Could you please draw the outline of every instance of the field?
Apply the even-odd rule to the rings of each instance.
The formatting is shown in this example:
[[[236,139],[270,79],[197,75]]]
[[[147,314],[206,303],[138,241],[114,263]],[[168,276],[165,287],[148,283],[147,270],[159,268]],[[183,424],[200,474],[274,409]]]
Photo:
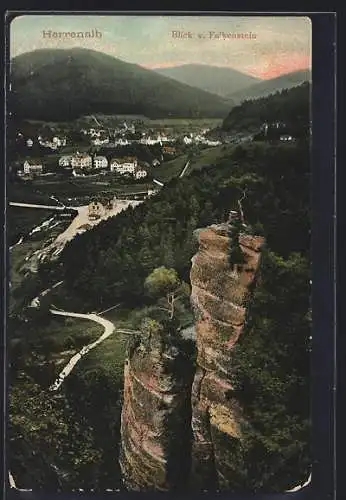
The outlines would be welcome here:
[[[220,146],[212,147],[204,149],[197,154],[192,160],[189,168],[187,173],[188,173],[194,170],[198,170],[202,169],[206,166],[212,165],[221,158],[230,154],[234,147],[233,145],[222,145]]]
[[[100,176],[90,178],[62,179],[51,179],[38,178],[32,181],[25,183],[17,183],[10,186],[9,199],[13,202],[21,202],[57,205],[57,202],[51,199],[52,195],[59,199],[62,203],[69,203],[70,205],[83,204],[87,204],[91,201],[89,197],[106,196],[113,196],[120,192],[125,193],[134,193],[144,191],[153,186],[152,183],[135,183],[131,184],[121,183],[112,175],[98,175]]]
[[[87,372],[99,368],[118,380],[122,380],[123,376],[124,364],[128,342],[131,336],[120,333],[116,329],[132,329],[131,316],[132,312],[125,309],[114,309],[103,315],[103,317],[111,321],[115,324],[115,330],[113,334],[89,353],[83,359],[76,368],[76,373]]]
[[[91,371],[97,368],[102,368],[102,370],[107,372],[111,377],[121,381],[123,377],[124,365],[129,335],[119,334],[115,329],[114,333],[103,342],[88,353],[80,362],[76,367],[76,374]]]
[[[100,325],[85,319],[57,317],[49,314],[41,319],[40,326],[36,328],[31,327],[25,331],[19,331],[15,328],[13,332],[9,326],[8,330],[8,336],[11,346],[15,347],[22,337],[25,336],[25,343],[30,346],[33,355],[36,359],[36,367],[42,367],[48,370],[48,364],[50,369],[46,372],[50,379],[45,382],[50,385],[58,374],[71,358],[75,354],[84,346],[94,341],[102,335],[104,328]],[[30,313],[34,316],[40,314],[40,310],[34,310]]]
[[[223,145],[214,147],[207,148],[200,151],[191,159],[190,164],[185,175],[188,176],[193,170],[200,170],[207,166],[211,165],[222,157],[227,155],[234,149],[234,145]],[[155,173],[155,178],[160,181],[167,182],[180,174],[187,160],[187,155],[182,155],[172,160],[162,163]]]
[[[105,127],[115,127],[121,124],[125,121],[130,122],[142,122],[145,126],[155,128],[176,128],[180,129],[189,128],[189,131],[200,128],[214,128],[222,123],[222,120],[218,118],[172,118],[150,119],[142,115],[107,115],[97,114],[95,115],[82,117],[72,122],[47,122],[28,120],[30,123],[40,125],[46,125],[55,128],[74,129],[80,127],[91,127],[100,126],[96,124],[98,122]]]
[[[202,119],[198,118],[194,119],[186,118],[177,118],[173,119],[167,118],[165,119],[156,119],[146,120],[145,123],[148,126],[152,128],[179,129],[179,131],[185,132],[185,130],[188,132],[202,128],[214,128],[222,124],[222,120],[220,119],[206,118]]]
[[[163,182],[167,182],[172,179],[179,176],[182,171],[187,160],[187,155],[185,154],[163,163],[156,169],[154,177],[158,180]]]

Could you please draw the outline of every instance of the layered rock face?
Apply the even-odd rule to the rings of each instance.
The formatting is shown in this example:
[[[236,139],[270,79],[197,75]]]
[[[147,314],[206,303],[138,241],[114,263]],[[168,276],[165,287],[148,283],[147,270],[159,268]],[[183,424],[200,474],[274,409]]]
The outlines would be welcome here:
[[[243,234],[239,236],[240,249],[245,263],[231,265],[230,252],[232,246],[229,223],[209,227],[198,232],[199,250],[192,260],[191,277],[192,292],[191,301],[194,310],[197,354],[197,368],[192,366],[191,355],[181,344],[174,344],[174,339],[168,337],[158,323],[154,324],[129,351],[125,366],[124,379],[124,399],[122,412],[120,464],[125,487],[129,490],[143,491],[148,490],[229,490],[237,487],[239,483],[236,473],[235,455],[241,445],[243,416],[232,387],[232,351],[245,326],[248,303],[258,276],[263,238]]]
[[[245,235],[239,235],[239,244],[245,260],[244,264],[231,266],[229,256],[229,252],[232,242],[229,236],[229,224],[220,224],[199,231],[199,252],[192,258],[191,281],[192,288],[191,301],[195,312],[197,352],[197,366],[192,389],[192,430],[193,434],[191,488],[201,490],[232,489],[238,481],[232,470],[232,450],[240,446],[243,420],[241,408],[233,395],[231,353],[245,326],[248,301],[257,278],[262,248],[264,244],[264,238]]]
[[[185,489],[191,461],[190,454],[191,432],[189,423],[191,418],[191,388],[193,375],[192,364],[187,356],[183,356],[181,351],[169,341],[165,340],[165,335],[160,326],[156,325],[149,331],[149,337],[143,334],[143,339],[129,351],[125,366],[124,379],[124,399],[122,412],[120,465],[125,487],[129,490],[159,490],[163,491]]]

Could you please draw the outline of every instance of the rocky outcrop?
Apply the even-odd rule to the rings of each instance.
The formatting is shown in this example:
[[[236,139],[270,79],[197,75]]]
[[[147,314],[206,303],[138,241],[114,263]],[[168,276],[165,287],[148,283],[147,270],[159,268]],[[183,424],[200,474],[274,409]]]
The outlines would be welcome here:
[[[243,420],[242,410],[234,394],[232,383],[231,353],[245,326],[248,302],[257,279],[263,238],[239,234],[239,248],[231,240],[229,223],[210,227],[198,231],[199,251],[192,259],[191,278],[192,291],[191,300],[195,315],[195,337],[197,352],[197,368],[192,366],[191,355],[183,344],[176,344],[177,333],[171,335],[158,323],[153,320],[149,322],[140,339],[129,350],[125,366],[124,379],[124,399],[122,412],[120,464],[125,487],[129,490],[204,490],[231,489],[237,485],[235,474],[236,465],[231,455],[241,443]],[[242,264],[231,263],[231,251],[235,247],[244,259]]]
[[[247,305],[257,278],[262,247],[264,243],[263,238],[240,234],[239,239],[240,249],[246,261],[241,265],[231,265],[229,256],[232,245],[228,224],[213,225],[198,232],[199,252],[192,258],[191,281],[192,288],[191,301],[194,309],[196,322],[197,366],[192,389],[192,430],[193,434],[191,486],[195,489],[232,489],[237,482],[232,466],[232,451],[241,444],[242,427],[244,423],[241,408],[234,396],[232,380],[231,352],[244,328],[247,314]]]
[[[124,398],[121,423],[121,441],[120,464],[124,485],[129,490],[173,490],[186,489],[191,460],[190,454],[191,438],[190,422],[191,418],[191,389],[193,374],[191,361],[163,329],[159,323],[151,321],[139,340],[129,350],[125,365],[124,378]]]

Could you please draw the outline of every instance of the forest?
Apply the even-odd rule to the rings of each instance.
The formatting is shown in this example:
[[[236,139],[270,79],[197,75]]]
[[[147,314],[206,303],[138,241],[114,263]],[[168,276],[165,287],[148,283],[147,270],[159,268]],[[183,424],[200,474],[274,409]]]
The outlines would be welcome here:
[[[245,131],[256,131],[262,126],[264,122],[270,123],[275,122],[284,122],[290,134],[296,137],[306,137],[310,126],[310,99],[311,85],[307,82],[304,83],[291,89],[285,89],[269,96],[257,99],[244,101],[243,103],[233,108],[222,124],[221,130],[226,131],[238,132]]]
[[[196,228],[227,220],[229,210],[233,209],[244,190],[246,194],[243,204],[246,220],[257,232],[261,231],[266,237],[271,250],[286,258],[292,251],[306,252],[309,246],[309,146],[304,141],[296,145],[271,145],[256,143],[245,146],[238,146],[230,156],[225,157],[215,165],[205,168],[200,172],[194,172],[187,178],[171,181],[156,197],[133,209],[128,210],[117,217],[101,223],[96,229],[76,237],[65,249],[62,255],[64,279],[71,294],[71,300],[77,296],[87,309],[96,305],[107,307],[118,301],[131,305],[143,303],[145,296],[143,286],[146,276],[158,266],[174,267],[185,281],[189,280],[190,260],[197,247],[193,234]]]

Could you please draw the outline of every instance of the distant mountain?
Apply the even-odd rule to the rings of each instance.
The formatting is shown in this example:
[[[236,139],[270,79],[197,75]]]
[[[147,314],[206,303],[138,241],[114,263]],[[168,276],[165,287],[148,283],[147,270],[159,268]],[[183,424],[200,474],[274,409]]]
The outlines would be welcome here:
[[[157,73],[173,79],[185,84],[213,93],[223,97],[228,96],[234,92],[241,91],[256,83],[262,82],[259,79],[230,68],[196,64],[188,64],[169,68],[153,68]]]
[[[135,64],[130,64],[100,52],[81,48],[71,49],[42,49],[16,56],[11,62],[11,78],[12,90],[11,109],[15,117],[57,121],[71,120],[80,116],[94,113],[113,114],[130,114],[143,115],[150,118],[171,117],[225,117],[232,106],[232,102],[212,94],[178,82]]]
[[[243,90],[227,94],[227,97],[231,98],[234,102],[238,104],[243,101],[249,99],[256,99],[262,97],[268,96],[268,95],[284,89],[288,89],[299,85],[306,81],[311,81],[311,71],[307,69],[305,70],[301,70],[282,75],[273,79],[261,81]]]

